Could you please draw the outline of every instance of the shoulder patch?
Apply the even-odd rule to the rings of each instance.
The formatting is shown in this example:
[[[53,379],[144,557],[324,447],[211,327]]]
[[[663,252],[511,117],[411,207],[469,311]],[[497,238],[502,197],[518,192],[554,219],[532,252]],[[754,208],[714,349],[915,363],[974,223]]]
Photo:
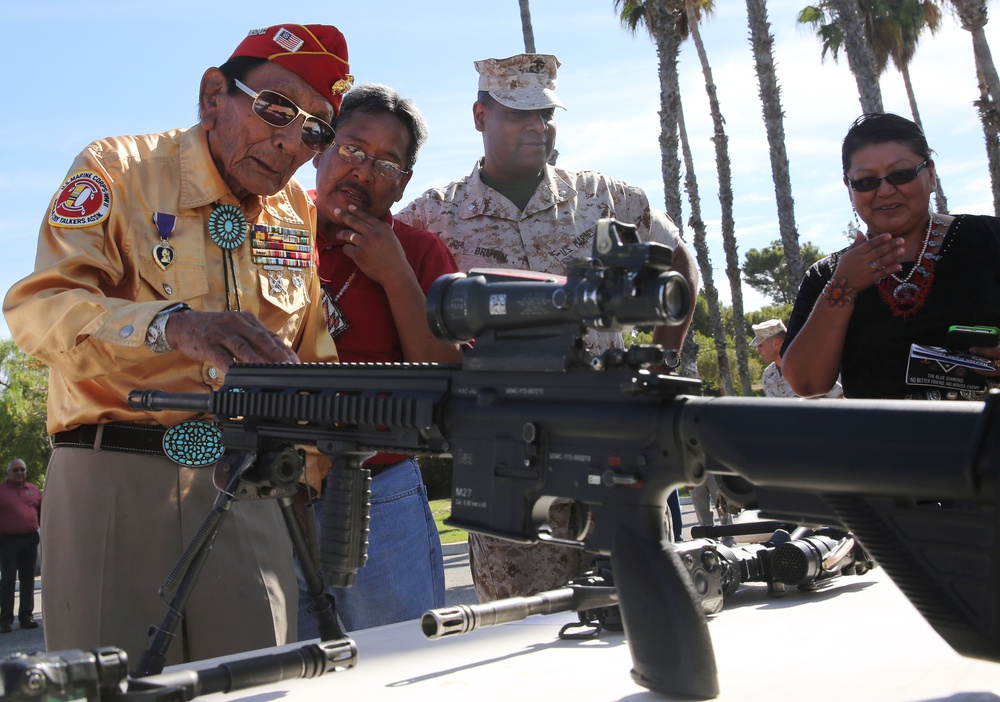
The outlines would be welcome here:
[[[97,224],[106,219],[110,211],[112,198],[110,189],[102,177],[93,171],[81,171],[70,176],[63,184],[55,197],[49,217],[49,223],[57,227],[79,228]]]

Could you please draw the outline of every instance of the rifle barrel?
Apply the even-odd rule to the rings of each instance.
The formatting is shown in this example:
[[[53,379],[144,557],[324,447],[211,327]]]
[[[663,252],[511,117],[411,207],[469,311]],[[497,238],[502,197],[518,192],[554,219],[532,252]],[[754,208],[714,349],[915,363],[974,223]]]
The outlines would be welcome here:
[[[472,605],[459,605],[429,610],[421,617],[421,630],[427,638],[436,639],[451,635],[465,634],[479,629],[522,620],[533,615],[542,615],[612,606],[618,604],[617,593],[613,587],[578,586],[573,585],[527,597],[516,597]]]
[[[127,401],[131,408],[155,412],[168,410],[206,413],[211,411],[211,393],[175,393],[158,390],[133,390],[128,394]]]

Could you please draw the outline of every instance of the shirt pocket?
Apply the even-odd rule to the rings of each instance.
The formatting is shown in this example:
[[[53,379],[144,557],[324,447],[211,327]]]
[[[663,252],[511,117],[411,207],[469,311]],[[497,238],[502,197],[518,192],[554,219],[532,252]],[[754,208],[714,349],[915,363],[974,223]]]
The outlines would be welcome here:
[[[308,292],[314,273],[314,268],[298,267],[283,267],[279,269],[275,269],[260,267],[258,271],[258,281],[263,302],[289,315],[295,314],[307,306],[310,301]]]
[[[155,262],[151,251],[149,255],[141,254],[138,260],[139,275],[142,282],[136,293],[136,302],[168,300],[191,302],[208,294],[209,290],[206,266],[203,257],[194,257],[183,259],[176,256],[171,264],[164,269]]]

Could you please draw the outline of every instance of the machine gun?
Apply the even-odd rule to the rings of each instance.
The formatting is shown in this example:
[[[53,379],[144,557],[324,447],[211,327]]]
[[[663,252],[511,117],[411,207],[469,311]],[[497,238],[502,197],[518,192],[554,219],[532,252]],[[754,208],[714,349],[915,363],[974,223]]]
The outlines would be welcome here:
[[[853,535],[828,527],[814,530],[800,527],[794,535],[783,529],[776,530],[767,541],[743,546],[727,546],[715,539],[700,538],[673,545],[689,576],[703,612],[707,615],[716,614],[743,583],[766,583],[770,595],[781,595],[790,586],[805,590],[815,590],[842,574],[862,575],[876,565]],[[514,597],[470,605],[461,604],[429,610],[421,617],[421,629],[428,638],[435,639],[468,633],[484,628],[526,619],[531,616],[568,612],[578,612],[580,623],[564,625],[559,634],[564,639],[594,638],[604,629],[621,630],[617,593],[610,568],[599,560],[594,569],[561,588],[526,597]],[[590,627],[589,633],[570,632],[577,627]]]
[[[998,541],[998,396],[983,403],[927,403],[900,401],[812,402],[699,397],[700,382],[650,371],[665,355],[658,347],[612,351],[592,360],[584,343],[587,329],[623,329],[635,324],[679,324],[689,306],[686,282],[670,269],[670,249],[638,241],[632,228],[604,219],[596,232],[592,258],[571,265],[566,278],[503,280],[457,274],[439,279],[428,294],[428,318],[437,336],[455,343],[476,339],[461,365],[363,364],[237,365],[229,369],[223,389],[206,395],[132,391],[128,401],[133,408],[210,413],[216,417],[229,451],[275,453],[293,445],[313,445],[335,460],[331,475],[348,472],[373,451],[451,454],[453,461],[452,526],[514,540],[566,543],[610,556],[636,683],[663,694],[707,699],[718,694],[717,670],[707,625],[689,578],[672,545],[663,541],[664,506],[670,490],[681,484],[701,484],[708,471],[749,480],[764,516],[803,524],[838,525],[856,535],[939,634],[961,654],[1000,661],[1000,545]],[[556,498],[569,498],[594,515],[595,528],[567,539],[556,539],[548,525],[548,507]],[[325,577],[342,566],[338,549],[353,538],[350,519],[324,522],[321,552]],[[324,497],[340,506],[351,501],[335,490]]]
[[[263,654],[201,670],[181,669],[160,675],[141,678],[128,678],[127,656],[121,649],[106,647],[87,652],[76,650],[12,654],[9,658],[0,662],[0,699],[16,702],[69,702],[86,699],[90,702],[182,702],[213,693],[237,691],[264,684],[293,679],[306,679],[329,673],[348,670],[357,664],[357,648],[352,640],[302,645],[282,652]]]

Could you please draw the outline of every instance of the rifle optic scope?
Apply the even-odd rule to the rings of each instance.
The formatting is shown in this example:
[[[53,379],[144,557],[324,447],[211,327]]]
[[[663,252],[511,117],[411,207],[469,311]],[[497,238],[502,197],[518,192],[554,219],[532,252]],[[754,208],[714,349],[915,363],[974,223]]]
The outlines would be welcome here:
[[[685,320],[691,303],[688,285],[684,277],[671,269],[672,251],[660,243],[639,243],[633,228],[611,220],[601,220],[595,240],[595,259],[572,262],[565,276],[501,269],[473,269],[469,274],[455,273],[437,279],[427,294],[427,317],[431,329],[438,338],[449,343],[466,342],[488,331],[501,332],[525,331],[528,336],[544,335],[544,327],[550,327],[554,333],[565,333],[567,325],[578,326],[581,334],[588,328],[605,331],[626,329],[639,325],[678,325]]]

